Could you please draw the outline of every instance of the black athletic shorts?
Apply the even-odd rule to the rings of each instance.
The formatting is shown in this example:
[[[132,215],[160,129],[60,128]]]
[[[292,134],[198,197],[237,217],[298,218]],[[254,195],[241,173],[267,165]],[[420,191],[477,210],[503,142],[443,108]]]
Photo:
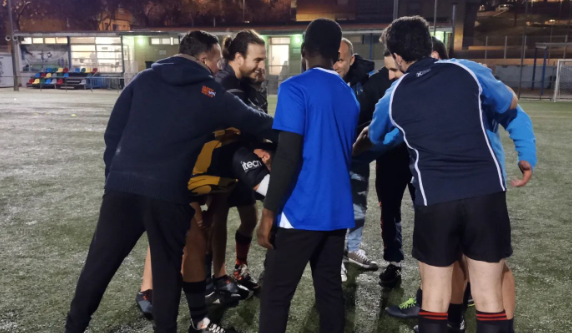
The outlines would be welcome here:
[[[228,199],[228,203],[230,207],[236,207],[254,205],[256,202],[255,192],[253,189],[256,185],[260,184],[269,172],[266,166],[252,150],[245,146],[241,146],[234,151],[231,165],[233,177],[239,179],[238,183],[232,191]]]
[[[497,262],[512,255],[510,220],[508,214],[505,191],[488,195],[441,203],[428,206],[415,206],[415,221],[413,239],[413,257],[427,265],[445,267],[451,265],[464,254],[471,259],[486,262]]]

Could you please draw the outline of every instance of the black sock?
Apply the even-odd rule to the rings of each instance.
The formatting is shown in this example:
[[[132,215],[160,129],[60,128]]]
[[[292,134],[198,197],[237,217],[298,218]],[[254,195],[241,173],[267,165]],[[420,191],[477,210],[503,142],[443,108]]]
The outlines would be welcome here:
[[[206,281],[202,281],[200,282],[183,282],[183,288],[188,304],[193,325],[193,327],[197,328],[199,323],[205,318],[207,317],[207,309],[205,299]]]
[[[214,282],[217,282],[222,280],[226,280],[228,279],[228,275],[223,275],[225,276],[217,277],[219,278],[214,277]]]
[[[420,333],[447,333],[447,313],[430,312],[425,310],[421,309],[419,313],[418,321],[419,325],[419,329]]]
[[[508,320],[509,330],[508,332],[511,333],[515,333],[514,330],[514,318]]]
[[[416,295],[416,301],[418,306],[421,307],[422,305],[422,301],[423,293],[421,288],[418,288]]]
[[[456,304],[450,303],[448,311],[448,321],[456,324],[460,324],[462,322],[463,318],[463,304]]]
[[[207,280],[211,278],[212,272],[212,259],[213,261],[212,253],[207,253],[205,256],[205,277]]]
[[[235,234],[236,250],[236,260],[235,269],[239,268],[239,266],[243,264],[247,264],[247,260],[252,240],[252,236],[246,236],[241,233],[237,230]]]
[[[509,333],[509,323],[504,310],[502,312],[494,313],[488,313],[477,311],[477,333]]]
[[[471,293],[471,289],[470,282],[468,282],[466,287],[463,299],[463,304],[466,310],[467,307],[468,309],[468,304],[469,300],[472,296]]]

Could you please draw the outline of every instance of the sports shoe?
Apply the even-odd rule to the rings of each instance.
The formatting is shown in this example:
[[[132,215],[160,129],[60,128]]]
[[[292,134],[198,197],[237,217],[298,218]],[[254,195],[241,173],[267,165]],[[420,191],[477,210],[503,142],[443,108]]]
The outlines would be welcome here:
[[[385,310],[390,316],[398,318],[403,319],[417,318],[419,314],[421,308],[419,304],[417,304],[416,298],[409,298],[408,300],[398,305],[387,307]]]
[[[364,250],[360,249],[358,251],[354,252],[348,252],[347,256],[348,260],[348,262],[367,270],[378,270],[379,266],[376,262],[369,259],[368,258]]]
[[[192,324],[190,326],[188,332],[191,333],[237,333],[237,331],[231,328],[232,329],[225,329],[220,326],[209,321],[209,324],[205,327],[201,329],[198,329],[194,328]]]
[[[459,324],[453,324],[450,322],[449,321],[447,326],[448,328],[447,332],[450,333],[464,333],[465,331],[465,321],[463,318],[463,321]],[[419,328],[417,324],[413,329],[415,333],[419,333]]]
[[[397,284],[401,282],[401,267],[391,264],[389,264],[386,268],[380,275],[380,280],[379,284],[383,287],[388,288],[392,288],[396,286]]]
[[[243,264],[234,269],[234,278],[237,283],[251,291],[256,292],[260,291],[260,286],[257,282],[251,275],[248,266],[245,264]]]
[[[153,318],[152,311],[152,290],[146,290],[141,292],[141,291],[137,293],[136,298],[136,302],[140,310],[144,316],[146,318],[150,320],[154,319]]]
[[[342,261],[341,268],[341,280],[342,282],[346,282],[348,280],[347,271],[347,270],[343,262]]]

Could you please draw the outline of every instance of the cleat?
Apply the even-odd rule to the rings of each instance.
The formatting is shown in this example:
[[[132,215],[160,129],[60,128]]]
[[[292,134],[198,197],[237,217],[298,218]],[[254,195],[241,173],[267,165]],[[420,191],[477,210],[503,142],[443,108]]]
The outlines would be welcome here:
[[[144,317],[150,320],[154,319],[153,318],[152,309],[152,290],[146,290],[142,292],[138,292],[136,296],[136,302],[138,307],[142,313]]]
[[[420,310],[420,306],[421,305],[417,304],[416,298],[411,298],[406,301],[396,306],[387,307],[385,311],[391,316],[402,319],[406,319],[417,318]]]
[[[392,288],[394,287],[401,282],[402,277],[401,276],[401,267],[396,266],[392,264],[389,264],[386,268],[380,275],[380,283],[379,281],[380,286],[384,287],[385,288]]]
[[[235,268],[234,274],[234,278],[237,283],[242,286],[251,291],[256,292],[260,291],[260,286],[257,282],[251,275],[248,267],[245,263]]]

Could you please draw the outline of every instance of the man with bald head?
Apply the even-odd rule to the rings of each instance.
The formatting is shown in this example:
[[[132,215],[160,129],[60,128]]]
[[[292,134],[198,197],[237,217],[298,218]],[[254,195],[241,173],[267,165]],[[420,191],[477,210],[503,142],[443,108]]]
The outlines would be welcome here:
[[[392,83],[388,79],[387,70],[375,71],[375,63],[365,59],[354,53],[354,47],[350,40],[344,38],[339,49],[339,59],[334,65],[335,70],[353,90],[360,104],[360,113],[358,131],[368,124],[372,117],[375,105]],[[367,207],[367,195],[369,187],[370,166],[368,162],[352,161],[351,178],[353,205],[356,224],[355,228],[349,229],[347,236],[347,247],[345,261],[364,269],[377,270],[378,266],[376,262],[369,259],[365,251],[360,248],[361,245]],[[342,281],[347,281],[346,269],[342,263],[341,271]]]

